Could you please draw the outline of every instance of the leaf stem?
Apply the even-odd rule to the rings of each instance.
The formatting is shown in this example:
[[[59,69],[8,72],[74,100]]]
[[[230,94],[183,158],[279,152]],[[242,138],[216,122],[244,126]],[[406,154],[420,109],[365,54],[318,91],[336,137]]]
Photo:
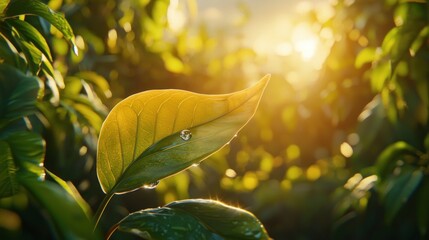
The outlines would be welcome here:
[[[119,227],[119,223],[117,223],[111,227],[107,233],[105,237],[105,240],[109,240],[110,238],[113,234],[118,228]]]
[[[93,230],[95,233],[95,229],[96,230],[102,215],[108,204],[112,198],[114,194],[113,192],[109,192],[104,198],[100,205],[99,206],[94,216],[95,222],[94,228]]]

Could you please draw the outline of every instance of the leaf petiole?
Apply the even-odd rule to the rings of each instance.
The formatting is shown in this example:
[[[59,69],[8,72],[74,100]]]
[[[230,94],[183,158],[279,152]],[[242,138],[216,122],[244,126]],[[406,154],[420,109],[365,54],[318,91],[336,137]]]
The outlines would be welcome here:
[[[113,192],[109,192],[103,199],[103,200],[99,206],[94,216],[95,222],[94,228],[93,230],[95,233],[95,229],[96,230],[102,215],[108,204],[112,198],[114,194]]]
[[[110,238],[113,234],[118,228],[119,227],[119,223],[114,224],[111,228],[110,228],[105,237],[105,240],[109,240]]]

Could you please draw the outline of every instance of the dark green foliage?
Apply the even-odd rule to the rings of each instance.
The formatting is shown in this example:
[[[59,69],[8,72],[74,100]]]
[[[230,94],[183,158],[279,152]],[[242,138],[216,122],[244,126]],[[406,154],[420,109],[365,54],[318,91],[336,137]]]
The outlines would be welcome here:
[[[119,223],[119,229],[125,231],[133,233],[140,236],[144,236],[148,239],[209,239],[213,240],[218,239],[270,239],[259,221],[250,213],[241,209],[231,207],[213,200],[195,199],[191,200],[187,200],[172,202],[161,208],[149,209],[133,213],[128,216]]]

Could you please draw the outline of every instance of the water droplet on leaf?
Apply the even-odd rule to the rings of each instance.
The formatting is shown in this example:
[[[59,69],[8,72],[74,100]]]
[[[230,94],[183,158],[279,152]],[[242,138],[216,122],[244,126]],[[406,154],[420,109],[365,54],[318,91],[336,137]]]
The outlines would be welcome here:
[[[74,43],[72,49],[73,49],[73,53],[77,56],[78,56],[78,48]]]
[[[143,185],[143,188],[148,189],[153,189],[157,187],[159,183],[159,181],[158,181],[148,184]]]
[[[192,132],[190,130],[186,129],[185,129],[181,131],[180,134],[180,138],[184,140],[184,141],[188,141],[189,140],[192,138]]]

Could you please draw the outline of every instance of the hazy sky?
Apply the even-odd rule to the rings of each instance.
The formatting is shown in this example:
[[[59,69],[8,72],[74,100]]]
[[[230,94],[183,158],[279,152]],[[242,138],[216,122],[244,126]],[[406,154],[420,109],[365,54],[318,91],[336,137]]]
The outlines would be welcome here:
[[[316,9],[317,16],[322,23],[333,11],[327,0],[240,0],[197,0],[198,10],[197,19],[201,20],[212,30],[221,29],[232,36],[238,35],[242,37],[242,44],[253,49],[260,55],[269,57],[267,58],[273,62],[267,62],[267,65],[275,71],[281,71],[284,67],[283,57],[292,56],[297,57],[297,61],[302,61],[304,65],[316,69],[320,67],[329,49],[330,42],[333,38],[330,30],[322,31],[306,19],[306,14],[311,10]],[[247,13],[248,17],[245,24],[239,24],[243,17]],[[293,78],[289,76],[288,78],[291,82]]]

